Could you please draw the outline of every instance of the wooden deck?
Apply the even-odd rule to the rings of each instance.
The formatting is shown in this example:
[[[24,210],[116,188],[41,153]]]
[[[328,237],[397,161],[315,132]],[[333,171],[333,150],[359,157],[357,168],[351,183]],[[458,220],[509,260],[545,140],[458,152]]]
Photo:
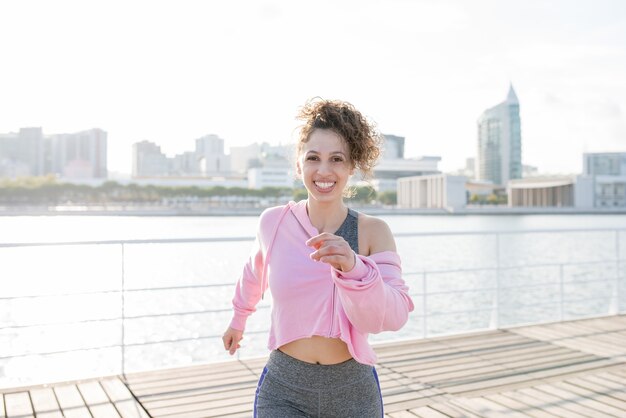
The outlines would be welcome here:
[[[483,332],[449,337],[425,339],[375,346],[379,357],[378,367],[387,417],[574,417],[626,417],[626,315]],[[0,405],[0,418],[21,417],[251,417],[254,391],[266,359],[254,359],[126,375],[126,381],[119,376],[40,387],[5,390]]]

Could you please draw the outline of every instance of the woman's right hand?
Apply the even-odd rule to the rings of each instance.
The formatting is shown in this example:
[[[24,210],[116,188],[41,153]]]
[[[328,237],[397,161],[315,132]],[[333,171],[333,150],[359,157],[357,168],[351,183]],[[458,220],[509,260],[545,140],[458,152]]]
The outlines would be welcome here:
[[[229,327],[224,334],[222,338],[224,345],[225,350],[229,351],[230,355],[232,355],[241,347],[239,343],[243,337],[243,331],[234,329]]]

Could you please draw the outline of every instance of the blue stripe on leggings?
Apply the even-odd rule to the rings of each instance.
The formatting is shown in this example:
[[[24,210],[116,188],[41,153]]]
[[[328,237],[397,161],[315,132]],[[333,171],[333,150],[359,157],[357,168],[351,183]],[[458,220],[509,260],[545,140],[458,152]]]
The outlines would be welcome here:
[[[380,387],[379,379],[375,368],[373,366],[373,372],[378,388],[380,397],[381,405],[381,417],[385,418],[384,417],[384,407],[382,397],[382,393]]]
[[[263,371],[260,377],[258,385],[255,393],[253,417],[257,418],[257,399],[258,395],[266,374],[268,370],[267,371],[267,367],[264,367]]]

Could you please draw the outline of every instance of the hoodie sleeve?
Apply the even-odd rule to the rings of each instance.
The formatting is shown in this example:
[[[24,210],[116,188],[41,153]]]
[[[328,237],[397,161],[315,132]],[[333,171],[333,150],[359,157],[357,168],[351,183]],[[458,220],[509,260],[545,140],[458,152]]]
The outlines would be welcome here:
[[[400,259],[397,253],[390,251],[386,251],[368,256],[356,255],[356,265],[348,272],[343,272],[334,268],[331,269],[334,282],[337,286],[339,297],[345,312],[352,325],[358,330],[365,333],[378,333],[384,331],[394,331],[399,329],[407,322],[409,312],[413,311],[414,305],[408,293],[408,288],[402,278]]]
[[[258,234],[249,258],[245,265],[236,285],[234,297],[232,301],[234,313],[230,326],[231,328],[243,331],[248,318],[252,313],[256,311],[256,305],[260,300],[268,285],[262,286],[261,282],[263,273],[262,270],[264,268],[263,255],[260,238]]]

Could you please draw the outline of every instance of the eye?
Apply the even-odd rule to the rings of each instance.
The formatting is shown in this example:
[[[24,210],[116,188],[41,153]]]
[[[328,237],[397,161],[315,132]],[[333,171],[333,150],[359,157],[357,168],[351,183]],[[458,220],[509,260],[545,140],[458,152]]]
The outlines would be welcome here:
[[[341,157],[340,157],[336,156],[338,157],[333,157],[332,160],[334,162],[343,162],[343,158]]]
[[[318,160],[318,157],[313,155],[306,157],[307,162],[308,161],[314,161]]]

